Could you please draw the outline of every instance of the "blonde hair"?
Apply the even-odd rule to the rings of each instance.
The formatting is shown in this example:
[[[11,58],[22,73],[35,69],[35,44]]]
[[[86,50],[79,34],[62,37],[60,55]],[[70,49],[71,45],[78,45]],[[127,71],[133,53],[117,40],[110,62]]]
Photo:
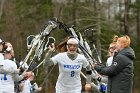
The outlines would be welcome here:
[[[126,36],[119,37],[117,41],[118,42],[122,44],[124,48],[125,47],[129,47],[131,42],[130,37],[126,35]]]
[[[119,37],[116,35],[115,34],[112,41],[114,42],[118,42],[117,41]]]
[[[112,41],[112,43],[110,43],[108,51],[108,55],[106,56],[111,56],[112,54],[112,52],[110,50],[111,47],[114,51],[116,49],[116,45],[118,38],[118,36],[116,35],[114,35]]]
[[[112,41],[113,42],[109,44],[111,45],[116,45],[116,43],[119,37],[116,35],[114,35]]]

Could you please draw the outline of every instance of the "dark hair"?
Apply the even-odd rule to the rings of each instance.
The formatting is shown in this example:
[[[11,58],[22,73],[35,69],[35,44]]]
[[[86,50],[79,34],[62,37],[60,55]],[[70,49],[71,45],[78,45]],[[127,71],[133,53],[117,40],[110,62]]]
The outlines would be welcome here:
[[[4,45],[2,51],[2,53],[10,53],[12,49],[8,46]]]

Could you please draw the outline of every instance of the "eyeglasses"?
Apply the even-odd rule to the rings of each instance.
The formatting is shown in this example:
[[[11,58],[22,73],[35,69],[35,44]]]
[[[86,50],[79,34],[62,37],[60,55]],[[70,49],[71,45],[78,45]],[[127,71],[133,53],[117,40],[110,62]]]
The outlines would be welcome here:
[[[78,46],[78,44],[69,44],[71,43],[67,44],[68,48],[72,47],[77,48]]]

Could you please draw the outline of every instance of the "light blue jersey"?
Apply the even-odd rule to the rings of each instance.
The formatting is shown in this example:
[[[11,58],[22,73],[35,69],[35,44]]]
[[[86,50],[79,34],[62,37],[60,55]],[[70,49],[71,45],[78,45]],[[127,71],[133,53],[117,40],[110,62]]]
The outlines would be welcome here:
[[[84,68],[89,65],[88,61],[87,60],[84,56],[85,55],[78,54],[77,58],[73,60],[71,59],[67,56],[67,52],[63,52],[65,53],[60,53],[55,56],[51,58],[55,65],[56,64],[58,63],[59,67],[59,75],[56,85],[56,93],[81,93],[81,82],[80,73],[83,66]]]

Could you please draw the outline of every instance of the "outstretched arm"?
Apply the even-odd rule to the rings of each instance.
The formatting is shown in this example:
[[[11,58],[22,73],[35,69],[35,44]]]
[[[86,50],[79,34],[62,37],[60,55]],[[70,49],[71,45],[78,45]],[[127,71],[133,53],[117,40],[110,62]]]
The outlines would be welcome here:
[[[54,65],[53,61],[50,59],[52,55],[55,50],[55,48],[54,43],[50,45],[49,44],[48,51],[45,56],[45,59],[43,61],[44,65],[49,66]]]
[[[0,74],[14,74],[12,73],[16,74],[14,73],[19,73],[20,70],[18,69],[5,69],[4,66],[0,66]]]

